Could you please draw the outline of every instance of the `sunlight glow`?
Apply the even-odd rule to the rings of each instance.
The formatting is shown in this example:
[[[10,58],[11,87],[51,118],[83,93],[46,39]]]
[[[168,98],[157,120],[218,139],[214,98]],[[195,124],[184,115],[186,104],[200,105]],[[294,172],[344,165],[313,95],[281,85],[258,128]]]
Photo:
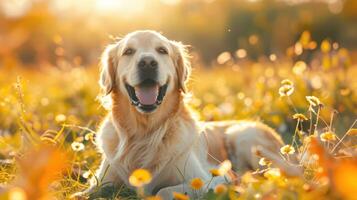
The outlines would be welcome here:
[[[1,2],[0,8],[6,16],[12,18],[20,17],[26,13],[31,6],[31,2],[26,0],[9,0]]]
[[[122,0],[96,0],[95,5],[96,9],[100,11],[105,11],[112,10],[118,8],[119,8],[122,3]]]
[[[131,1],[123,0],[95,0],[95,10],[99,12],[99,13],[116,12],[126,14],[138,14],[144,11],[146,6],[146,1],[144,0],[129,0]]]
[[[180,3],[182,1],[180,0],[161,0],[162,3],[169,5],[176,5]]]
[[[75,1],[69,0],[52,0],[51,7],[56,13],[61,14],[69,10],[75,11],[75,14],[79,14],[86,15],[84,14],[105,15],[119,15],[123,17],[129,17],[133,15],[146,14],[145,9],[147,6],[147,0],[88,0],[79,0]]]

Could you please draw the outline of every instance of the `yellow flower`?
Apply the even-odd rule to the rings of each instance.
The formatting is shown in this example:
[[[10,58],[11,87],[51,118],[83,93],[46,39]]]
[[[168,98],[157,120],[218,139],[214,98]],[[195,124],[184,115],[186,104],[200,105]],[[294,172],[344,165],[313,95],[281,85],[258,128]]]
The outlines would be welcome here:
[[[227,187],[223,184],[219,184],[215,187],[214,192],[216,194],[222,194],[226,193],[227,189]]]
[[[291,145],[286,145],[280,148],[280,150],[281,154],[285,155],[290,154],[296,153],[295,152],[294,146],[293,148]]]
[[[281,81],[281,85],[288,85],[293,86],[293,82],[288,79],[285,79]]]
[[[274,179],[279,178],[281,177],[281,173],[279,168],[272,168],[270,169],[264,173],[264,177],[265,177],[269,179]]]
[[[228,160],[223,161],[220,165],[219,168],[220,173],[223,175],[227,173],[231,170],[232,166],[231,162]]]
[[[260,157],[259,164],[259,165],[264,166],[270,166],[272,162],[269,160],[263,157],[261,159]]]
[[[314,96],[306,96],[306,100],[308,101],[311,106],[315,106],[322,105],[322,104],[318,98]]]
[[[218,176],[220,176],[219,170],[217,169],[211,169],[210,172],[213,177]]]
[[[325,40],[322,41],[321,46],[321,50],[323,53],[327,53],[330,52],[331,48],[331,45],[329,41],[325,39]]]
[[[336,140],[336,136],[333,132],[329,131],[327,132],[325,132],[320,135],[321,142],[322,141],[334,141]]]
[[[311,36],[310,32],[305,30],[305,32],[304,30],[300,37],[300,43],[304,46],[302,47],[307,48],[311,40]]]
[[[65,121],[66,121],[66,116],[63,114],[58,114],[57,116],[56,114],[55,120],[56,122],[61,123]]]
[[[282,98],[284,96],[289,96],[293,93],[294,89],[295,88],[291,85],[282,85],[279,89],[279,94]]]
[[[234,188],[230,188],[228,191],[228,194],[229,200],[238,200],[238,196],[236,190]]]
[[[211,169],[210,172],[213,177],[218,176],[222,176],[229,172],[231,170],[232,166],[231,162],[228,160],[223,161],[221,164],[220,164],[218,169]]]
[[[159,196],[148,196],[150,197],[146,197],[145,200],[161,200],[163,199]]]
[[[305,135],[307,134],[303,131],[300,130],[297,132],[300,137],[304,136]]]
[[[327,70],[331,68],[331,60],[329,55],[326,55],[322,57],[322,66],[323,66],[325,70]]]
[[[84,138],[86,139],[84,140],[86,140],[89,141],[87,140],[93,141],[94,139],[94,133],[87,133]]]
[[[220,54],[219,55],[217,58],[217,63],[222,65],[223,64],[224,64],[231,60],[232,59],[232,55],[227,51],[226,51],[224,52],[223,52]]]
[[[316,137],[313,135],[309,135],[311,136],[308,136],[303,139],[303,143],[306,145],[311,143],[311,141]]]
[[[144,169],[137,169],[130,175],[129,180],[129,182],[132,186],[137,187],[141,187],[151,182],[152,178],[151,173],[148,171]]]
[[[298,61],[294,64],[293,68],[293,72],[298,75],[302,75],[305,70],[306,70],[307,66],[305,62],[303,61]]]
[[[175,192],[173,192],[174,199],[177,200],[189,200],[189,197],[186,195],[181,193]]]
[[[305,121],[309,119],[304,115],[299,113],[298,113],[293,115],[293,119],[297,119],[301,121]]]
[[[78,152],[84,150],[85,147],[83,143],[77,142],[76,141],[72,143],[71,146],[73,150],[74,151]]]
[[[201,189],[204,184],[204,182],[199,178],[194,178],[193,180],[192,178],[190,185],[192,189],[197,190]]]
[[[82,175],[83,178],[88,179],[91,177],[93,176],[91,175],[93,175],[91,171],[85,171]]]
[[[241,177],[241,183],[246,184],[254,183],[258,183],[259,181],[258,179],[254,177],[252,173],[248,172],[245,172]]]

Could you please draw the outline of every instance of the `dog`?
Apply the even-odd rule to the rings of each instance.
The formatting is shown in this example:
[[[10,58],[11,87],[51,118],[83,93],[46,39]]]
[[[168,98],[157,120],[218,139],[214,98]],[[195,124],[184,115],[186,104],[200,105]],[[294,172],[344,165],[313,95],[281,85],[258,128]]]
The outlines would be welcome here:
[[[284,145],[282,140],[274,130],[261,122],[247,121],[201,122],[196,119],[184,100],[188,92],[186,85],[190,75],[191,69],[187,47],[180,42],[172,41],[155,31],[145,30],[130,33],[115,43],[108,46],[103,53],[101,60],[100,85],[104,92],[111,100],[109,112],[101,125],[96,138],[98,148],[102,155],[102,161],[96,175],[97,179],[117,186],[124,185],[130,187],[128,179],[133,170],[143,168],[151,172],[153,180],[144,187],[147,193],[160,195],[163,199],[172,199],[174,191],[193,195],[189,190],[183,192],[183,188],[189,188],[188,183],[192,178],[198,177],[208,183],[211,178],[210,169],[215,168],[224,160],[230,160],[237,173],[243,173],[248,170],[254,170],[259,168],[259,155],[268,158],[283,171],[290,175],[296,175],[300,173],[299,169],[286,162],[279,154],[280,148]],[[220,177],[215,178],[209,186],[211,188],[220,183],[231,180],[233,176]],[[96,184],[92,183],[89,189],[83,193],[88,194],[94,190]],[[252,150],[257,148],[260,155]]]

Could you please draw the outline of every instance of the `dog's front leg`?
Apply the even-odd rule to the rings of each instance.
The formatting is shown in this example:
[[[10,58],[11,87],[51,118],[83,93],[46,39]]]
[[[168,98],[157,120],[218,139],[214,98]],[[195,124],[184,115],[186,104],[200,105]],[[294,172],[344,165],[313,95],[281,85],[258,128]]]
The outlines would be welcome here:
[[[106,158],[103,158],[103,159],[99,168],[96,173],[95,177],[92,178],[90,182],[90,187],[86,190],[88,193],[92,193],[93,192],[98,188],[105,186],[118,186],[122,183],[114,167],[110,165],[110,164]]]
[[[185,193],[185,189],[184,188],[188,189],[187,188],[187,184],[179,184],[179,185],[168,187],[167,187],[160,189],[158,193],[157,192],[157,196],[159,196],[164,200],[169,200],[174,199],[173,192]]]

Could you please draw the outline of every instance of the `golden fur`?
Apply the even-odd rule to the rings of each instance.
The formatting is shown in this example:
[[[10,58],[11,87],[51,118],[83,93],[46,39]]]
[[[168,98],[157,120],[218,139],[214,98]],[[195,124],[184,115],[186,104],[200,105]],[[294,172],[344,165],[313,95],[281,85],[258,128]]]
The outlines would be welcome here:
[[[191,69],[186,48],[180,43],[169,40],[157,32],[151,31],[137,31],[129,34],[115,44],[108,46],[102,57],[102,67],[100,84],[105,94],[110,95],[112,103],[108,116],[103,122],[98,132],[97,139],[98,147],[103,156],[102,163],[97,173],[98,179],[117,185],[125,184],[129,187],[128,178],[134,169],[145,168],[153,174],[153,181],[145,187],[147,192],[160,195],[165,199],[172,199],[172,191],[191,193],[182,190],[189,180],[195,177],[199,177],[205,181],[210,180],[209,169],[216,167],[222,160],[231,159],[235,170],[240,173],[250,169],[257,169],[259,158],[253,150],[257,148],[260,154],[272,160],[278,166],[288,174],[293,175],[299,174],[300,170],[286,163],[279,154],[279,150],[283,143],[280,137],[270,128],[262,123],[245,121],[209,122],[210,123],[199,122],[195,119],[183,101],[187,89],[186,85]],[[159,83],[168,82],[168,91],[162,103],[153,113],[147,114],[140,112],[136,107],[132,105],[123,86],[124,82],[135,83],[135,61],[140,54],[149,53],[156,56],[160,64],[159,73]],[[137,54],[129,58],[120,55],[127,46],[134,46],[137,50]],[[155,54],[154,50],[158,44],[165,46],[168,50],[168,57]],[[214,180],[210,185],[210,188],[225,181],[223,177]],[[93,191],[96,184],[92,183],[86,193]]]

